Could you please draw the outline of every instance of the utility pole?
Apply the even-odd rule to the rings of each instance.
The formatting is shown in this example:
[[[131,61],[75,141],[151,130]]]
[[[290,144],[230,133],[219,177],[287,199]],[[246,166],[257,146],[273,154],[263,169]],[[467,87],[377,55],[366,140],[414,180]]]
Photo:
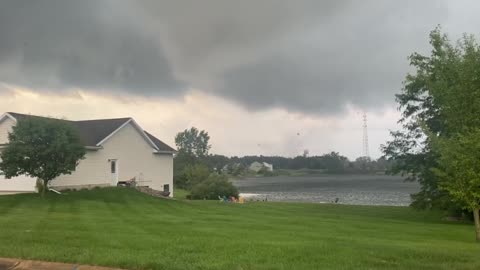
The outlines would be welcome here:
[[[363,114],[363,149],[363,153],[362,153],[364,157],[370,157],[369,154],[368,137],[367,120],[367,116],[365,111]]]

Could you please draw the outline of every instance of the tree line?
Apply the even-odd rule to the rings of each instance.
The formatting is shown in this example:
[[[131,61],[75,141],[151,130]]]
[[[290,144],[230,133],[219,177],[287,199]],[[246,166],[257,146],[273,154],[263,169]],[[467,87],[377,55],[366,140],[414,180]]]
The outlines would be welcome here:
[[[236,156],[230,157],[218,154],[205,156],[204,160],[208,167],[214,170],[220,170],[229,166],[238,166],[246,168],[255,161],[260,162],[266,162],[273,165],[274,170],[299,170],[303,169],[316,170],[317,172],[334,173],[379,173],[384,172],[390,168],[393,161],[389,161],[382,157],[375,160],[365,157],[360,157],[352,161],[337,152],[332,152],[324,155],[306,156],[305,155],[292,157],[253,155],[240,157]]]

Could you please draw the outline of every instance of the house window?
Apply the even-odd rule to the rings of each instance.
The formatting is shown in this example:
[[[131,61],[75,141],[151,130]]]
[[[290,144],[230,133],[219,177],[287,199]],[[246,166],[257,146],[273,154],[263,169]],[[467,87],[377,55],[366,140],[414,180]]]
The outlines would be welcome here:
[[[163,187],[163,191],[165,192],[169,192],[169,184],[165,184]]]
[[[116,173],[116,160],[111,160],[111,172],[112,174]]]

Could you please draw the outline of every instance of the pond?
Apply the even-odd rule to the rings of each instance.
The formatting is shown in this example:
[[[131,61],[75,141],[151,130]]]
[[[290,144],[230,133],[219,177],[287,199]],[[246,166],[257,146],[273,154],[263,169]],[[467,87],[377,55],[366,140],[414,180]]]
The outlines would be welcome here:
[[[287,176],[265,177],[257,177],[233,180],[233,184],[239,188],[240,194],[250,200],[259,200],[293,202],[306,202],[331,203],[336,201],[343,204],[368,205],[386,205],[405,206],[411,203],[410,194],[415,193],[419,191],[419,185],[415,182],[405,182],[403,177],[398,176],[378,175],[310,175],[308,176]]]

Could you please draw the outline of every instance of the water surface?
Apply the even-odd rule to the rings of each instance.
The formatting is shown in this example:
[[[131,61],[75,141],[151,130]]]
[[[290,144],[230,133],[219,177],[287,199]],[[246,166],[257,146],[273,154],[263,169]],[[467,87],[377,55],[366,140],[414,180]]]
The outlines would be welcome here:
[[[314,175],[312,176],[287,176],[265,177],[257,177],[235,180],[233,182],[238,188],[242,195],[254,200],[310,202],[324,203],[333,202],[338,198],[338,203],[346,204],[369,205],[409,205],[411,201],[410,194],[418,192],[419,188],[418,183],[406,182],[399,176],[377,175]]]

